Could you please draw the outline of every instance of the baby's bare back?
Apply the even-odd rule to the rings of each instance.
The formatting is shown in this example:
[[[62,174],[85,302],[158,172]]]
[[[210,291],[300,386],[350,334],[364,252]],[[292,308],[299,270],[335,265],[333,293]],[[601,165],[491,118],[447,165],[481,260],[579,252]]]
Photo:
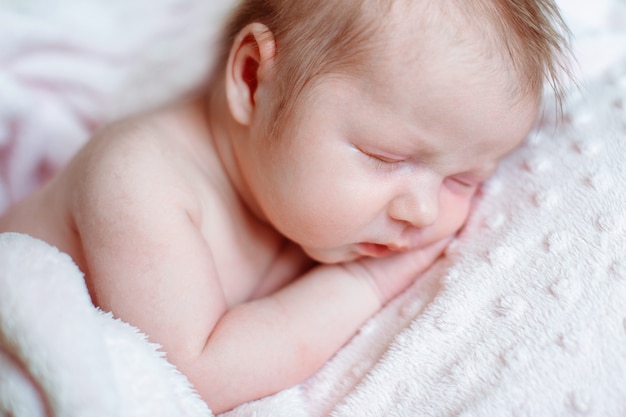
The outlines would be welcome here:
[[[60,181],[56,178],[11,208],[0,217],[0,233],[7,232],[23,233],[45,241],[71,256],[81,270],[85,271],[84,259],[81,249],[80,239],[73,223],[67,200],[68,190],[68,185],[66,181]]]

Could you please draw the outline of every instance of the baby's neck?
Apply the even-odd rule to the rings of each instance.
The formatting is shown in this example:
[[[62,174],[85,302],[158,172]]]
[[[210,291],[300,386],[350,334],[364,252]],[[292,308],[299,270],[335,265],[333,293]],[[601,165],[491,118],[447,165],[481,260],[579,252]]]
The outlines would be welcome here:
[[[267,221],[252,192],[241,172],[235,147],[235,143],[245,143],[249,138],[249,130],[247,126],[243,126],[235,121],[230,113],[223,85],[209,91],[207,102],[206,112],[211,139],[217,156],[221,163],[221,167],[230,185],[251,213],[263,222]]]

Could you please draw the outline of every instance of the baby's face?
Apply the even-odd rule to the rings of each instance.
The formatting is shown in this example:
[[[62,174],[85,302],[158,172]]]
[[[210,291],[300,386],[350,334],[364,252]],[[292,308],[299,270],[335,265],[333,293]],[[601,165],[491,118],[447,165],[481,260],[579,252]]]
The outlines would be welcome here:
[[[366,77],[326,76],[306,94],[306,98],[293,119],[289,136],[280,138],[277,144],[268,145],[267,141],[258,140],[249,162],[256,174],[250,176],[257,201],[269,221],[282,233],[300,245],[315,260],[330,263],[346,261],[365,256],[385,256],[395,252],[424,246],[456,233],[467,219],[472,199],[479,187],[495,170],[499,161],[519,145],[532,126],[537,113],[537,100],[532,97],[513,97],[501,78],[477,70],[477,66],[452,57],[455,51],[437,44],[422,59],[401,53],[386,53]]]

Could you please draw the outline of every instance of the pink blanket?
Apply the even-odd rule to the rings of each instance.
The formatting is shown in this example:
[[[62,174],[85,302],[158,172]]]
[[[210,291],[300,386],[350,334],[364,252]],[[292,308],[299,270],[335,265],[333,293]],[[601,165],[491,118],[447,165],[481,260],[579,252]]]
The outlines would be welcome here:
[[[214,2],[177,0],[135,0],[123,2],[88,0],[78,3],[68,0],[51,3],[43,0],[27,0],[0,4],[0,190],[0,211],[32,191],[62,167],[98,126],[112,119],[156,106],[192,90],[202,81],[211,62],[221,20],[231,1]]]

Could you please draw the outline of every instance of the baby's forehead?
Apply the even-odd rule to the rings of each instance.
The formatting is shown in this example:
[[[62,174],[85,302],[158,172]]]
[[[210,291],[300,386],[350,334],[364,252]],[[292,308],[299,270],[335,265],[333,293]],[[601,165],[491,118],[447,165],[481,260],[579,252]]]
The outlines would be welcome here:
[[[424,63],[432,63],[435,59],[440,65],[440,70],[461,65],[468,69],[466,80],[487,76],[513,96],[521,97],[530,94],[540,94],[541,90],[539,86],[531,91],[526,81],[528,76],[517,68],[514,62],[523,62],[528,58],[523,50],[512,50],[498,33],[501,24],[496,13],[484,6],[490,2],[481,0],[471,1],[437,0],[403,1],[392,2],[385,20],[376,34],[379,38],[372,44],[378,49],[372,57],[373,66],[392,68],[386,64],[393,63],[394,71],[411,72],[415,76],[427,76],[422,69]]]
[[[448,0],[420,0],[416,1],[403,0],[392,3],[387,15],[380,27],[379,34],[389,42],[395,39],[408,43],[404,47],[406,53],[417,52],[430,43],[446,44],[464,49],[473,49],[486,51],[492,48],[496,48],[496,52],[503,52],[504,45],[494,36],[498,23],[498,16],[476,5],[484,2],[480,0],[463,2]],[[484,53],[483,58],[491,54]]]

